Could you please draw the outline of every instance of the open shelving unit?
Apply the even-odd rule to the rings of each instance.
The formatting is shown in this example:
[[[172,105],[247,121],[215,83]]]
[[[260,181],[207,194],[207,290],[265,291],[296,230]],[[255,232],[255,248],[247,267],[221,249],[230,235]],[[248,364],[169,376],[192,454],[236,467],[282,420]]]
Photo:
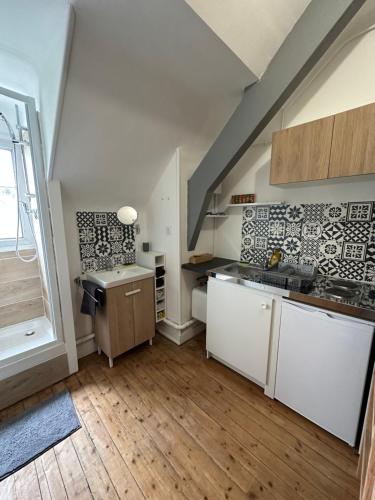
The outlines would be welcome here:
[[[152,270],[155,272],[154,280],[155,298],[155,318],[156,324],[166,318],[166,283],[165,254],[161,252],[153,251],[147,252],[137,252],[136,260],[137,264]]]

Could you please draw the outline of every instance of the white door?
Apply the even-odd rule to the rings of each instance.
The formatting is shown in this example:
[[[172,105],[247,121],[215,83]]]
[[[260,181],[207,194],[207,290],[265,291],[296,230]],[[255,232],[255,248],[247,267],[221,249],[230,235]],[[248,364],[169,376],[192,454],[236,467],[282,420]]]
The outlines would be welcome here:
[[[210,278],[208,283],[207,302],[207,350],[212,354],[264,386],[266,383],[272,310],[272,298],[266,295],[243,286],[216,279]]]
[[[283,301],[278,356],[275,397],[279,400],[325,429],[352,445],[355,441],[373,333],[373,325],[357,320],[319,310],[315,308]]]

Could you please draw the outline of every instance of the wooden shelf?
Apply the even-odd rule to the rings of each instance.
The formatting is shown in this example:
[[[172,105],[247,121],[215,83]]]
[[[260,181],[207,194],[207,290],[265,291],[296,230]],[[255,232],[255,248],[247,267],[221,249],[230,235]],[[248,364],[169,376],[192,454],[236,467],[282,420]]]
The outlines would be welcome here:
[[[253,202],[255,203],[228,204],[227,207],[238,207],[257,206],[278,205],[286,204],[284,203],[286,202]]]

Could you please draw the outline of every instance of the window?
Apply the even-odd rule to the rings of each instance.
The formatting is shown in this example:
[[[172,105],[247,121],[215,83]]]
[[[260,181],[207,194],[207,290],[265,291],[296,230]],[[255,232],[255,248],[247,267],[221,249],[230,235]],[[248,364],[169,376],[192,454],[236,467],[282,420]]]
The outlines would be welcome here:
[[[15,174],[15,166],[13,148],[11,144],[1,142],[0,145],[0,247],[15,247],[15,243],[17,235],[17,198]],[[21,219],[19,229],[19,240],[20,246],[27,246],[33,241],[30,237],[30,228],[23,209],[21,209]],[[22,168],[19,168],[19,185],[22,202],[22,195],[25,191],[25,180]]]
[[[5,149],[0,149],[0,239],[16,239],[17,223],[17,198],[15,177],[12,154],[12,151]],[[19,234],[22,238],[22,228],[20,228]]]

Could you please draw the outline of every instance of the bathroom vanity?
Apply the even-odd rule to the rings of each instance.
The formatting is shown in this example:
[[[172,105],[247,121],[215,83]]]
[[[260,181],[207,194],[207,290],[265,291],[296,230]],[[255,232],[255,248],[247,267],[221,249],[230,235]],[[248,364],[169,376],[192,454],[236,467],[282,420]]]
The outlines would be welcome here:
[[[105,288],[106,293],[104,306],[97,309],[95,321],[95,334],[99,353],[103,352],[109,357],[109,366],[113,367],[113,359],[134,347],[146,341],[152,342],[155,332],[154,276],[153,271],[135,265],[112,271],[97,272],[88,274],[88,278]]]

